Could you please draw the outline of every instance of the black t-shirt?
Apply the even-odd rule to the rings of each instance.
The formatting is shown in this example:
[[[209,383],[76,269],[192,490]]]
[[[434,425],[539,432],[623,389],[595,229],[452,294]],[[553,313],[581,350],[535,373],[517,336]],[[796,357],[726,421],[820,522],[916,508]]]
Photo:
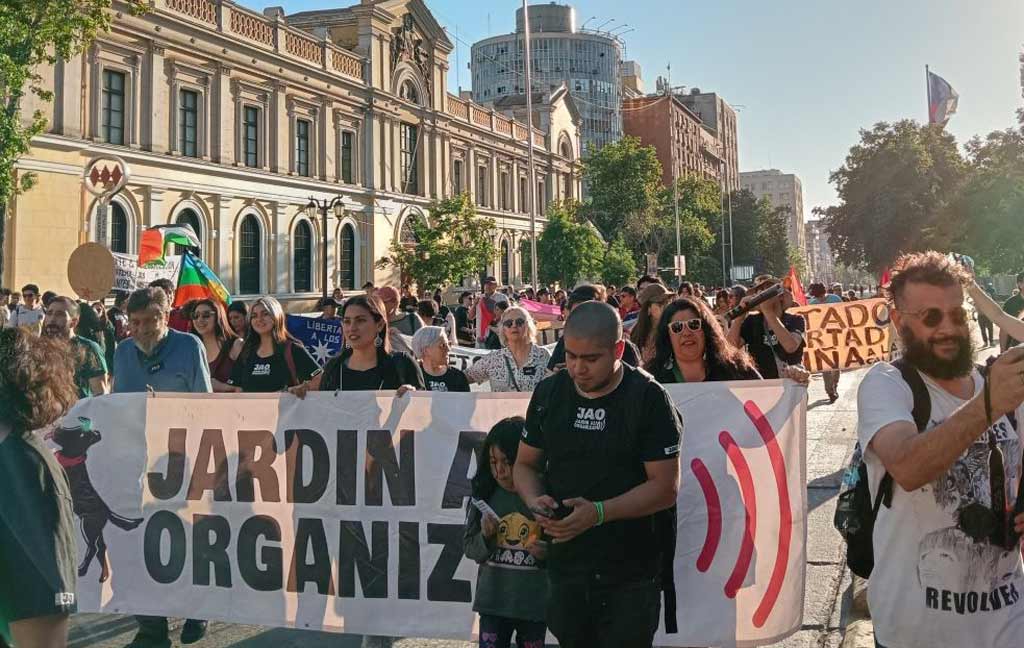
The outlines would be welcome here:
[[[1024,311],[1024,296],[1019,294],[1011,297],[1004,303],[1003,308],[1004,312],[1016,318],[1020,318],[1022,311]],[[1016,346],[1021,343],[1010,336],[1007,348],[1011,348]]]
[[[805,322],[802,316],[787,313],[783,313],[780,319],[786,330],[800,334],[801,343],[796,351],[788,354],[778,340],[776,334],[766,325],[763,314],[755,313],[748,316],[741,325],[741,336],[756,364],[759,372],[765,379],[777,379],[779,374],[776,358],[788,365],[802,364],[803,359]]]
[[[381,369],[379,365],[367,370],[360,371],[351,369],[346,365],[342,364],[342,383],[345,391],[377,391],[385,389],[384,384],[384,378]]]
[[[443,376],[434,376],[423,369],[423,375],[426,389],[430,391],[445,392],[470,392],[470,386],[466,376],[462,371],[450,366]]]
[[[261,358],[255,352],[242,355],[234,365],[228,384],[241,387],[244,392],[265,393],[280,392],[292,385],[291,377],[285,356],[284,347],[275,345],[274,354],[268,358]],[[319,365],[302,345],[290,342],[298,381],[302,382],[308,380],[321,372]]]
[[[461,305],[455,309],[454,313],[456,324],[456,331],[459,342],[465,346],[475,346],[475,336],[472,325],[470,322],[470,309]]]
[[[625,344],[623,354],[621,361],[624,363],[634,367],[640,367],[640,354],[636,345],[630,339],[624,339]],[[552,352],[547,368],[553,371],[560,365],[565,365],[565,347],[564,338],[559,338]]]
[[[566,372],[559,372],[544,380],[536,389],[528,409],[524,442],[543,451],[547,462],[547,492],[558,501],[580,496],[591,501],[604,501],[620,495],[647,481],[644,462],[677,459],[682,436],[682,423],[667,392],[648,375],[624,364],[624,377],[615,391],[601,398],[589,399],[580,396]],[[640,518],[616,521],[592,528],[570,541],[551,545],[549,566],[553,574],[600,571],[624,579],[651,577],[659,573],[662,546],[655,532],[654,515]]]

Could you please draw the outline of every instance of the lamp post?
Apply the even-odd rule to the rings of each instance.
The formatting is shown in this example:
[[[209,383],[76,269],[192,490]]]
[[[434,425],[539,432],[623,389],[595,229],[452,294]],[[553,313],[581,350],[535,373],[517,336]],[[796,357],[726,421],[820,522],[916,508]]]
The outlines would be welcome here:
[[[341,195],[329,200],[318,201],[311,196],[305,210],[306,216],[314,220],[319,212],[322,219],[322,254],[322,291],[325,299],[329,294],[328,275],[328,213],[333,210],[336,219],[340,222],[344,215],[344,203]]]

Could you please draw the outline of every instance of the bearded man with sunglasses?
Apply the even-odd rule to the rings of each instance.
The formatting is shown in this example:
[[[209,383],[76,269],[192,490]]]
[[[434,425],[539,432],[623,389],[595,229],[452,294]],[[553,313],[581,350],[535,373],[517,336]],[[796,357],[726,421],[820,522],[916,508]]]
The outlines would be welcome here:
[[[1016,423],[1024,420],[1024,349],[1009,350],[982,373],[975,367],[968,315],[963,305],[968,276],[961,267],[938,252],[909,254],[896,261],[889,290],[892,321],[902,340],[903,356],[899,366],[881,362],[872,367],[860,385],[858,396],[858,432],[873,502],[881,501],[873,531],[874,565],[868,594],[877,644],[883,648],[988,647],[1020,645],[1024,634],[1024,572],[1017,533],[1024,529],[1024,516],[1013,516],[1023,450]]]

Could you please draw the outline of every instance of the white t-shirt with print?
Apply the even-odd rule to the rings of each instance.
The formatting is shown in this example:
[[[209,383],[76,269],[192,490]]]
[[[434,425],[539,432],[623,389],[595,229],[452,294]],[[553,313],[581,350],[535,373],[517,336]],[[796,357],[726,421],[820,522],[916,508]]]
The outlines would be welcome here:
[[[988,434],[995,432],[1004,460],[1007,496],[1011,502],[1016,496],[1022,446],[1007,417],[1000,418],[937,481],[909,493],[894,483],[891,509],[881,505],[874,529],[875,566],[869,581],[868,598],[877,641],[888,648],[995,647],[1024,646],[1024,571],[1019,550],[1007,552],[986,542],[977,543],[957,528],[958,510],[974,502],[990,506],[989,455]],[[879,429],[898,421],[912,422],[913,394],[898,369],[887,363],[874,365],[861,383],[858,394],[858,435],[868,469],[873,502],[885,470],[869,444]],[[940,424],[966,403],[923,376],[931,398],[929,429]],[[974,371],[975,395],[983,389],[983,378]],[[1024,408],[1018,409],[1017,421],[1024,421]]]
[[[41,330],[42,324],[45,314],[43,307],[38,304],[36,308],[31,309],[22,304],[20,304],[10,310],[10,316],[6,324],[7,328],[27,328],[38,334]]]

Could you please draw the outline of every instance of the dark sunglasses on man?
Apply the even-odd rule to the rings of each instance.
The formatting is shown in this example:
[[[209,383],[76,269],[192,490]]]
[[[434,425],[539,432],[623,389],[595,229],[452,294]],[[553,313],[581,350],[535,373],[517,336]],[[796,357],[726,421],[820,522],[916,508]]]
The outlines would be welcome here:
[[[697,318],[693,318],[685,321],[681,320],[672,321],[668,327],[671,333],[676,334],[680,334],[685,328],[695,332],[702,329],[703,323],[701,319]]]
[[[948,314],[954,325],[959,326],[965,326],[968,321],[969,314],[961,305],[950,310],[948,313],[936,307],[927,308],[916,311],[909,311],[899,310],[902,314],[912,316],[918,319],[926,326],[930,328],[934,328],[940,325]]]

